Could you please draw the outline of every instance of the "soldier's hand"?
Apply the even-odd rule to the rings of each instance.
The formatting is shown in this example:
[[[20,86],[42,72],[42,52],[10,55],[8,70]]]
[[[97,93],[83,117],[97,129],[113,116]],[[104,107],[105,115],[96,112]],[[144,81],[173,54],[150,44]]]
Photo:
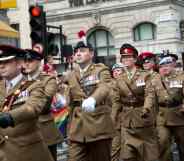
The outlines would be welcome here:
[[[10,126],[14,127],[12,126],[14,126],[14,122],[12,116],[8,113],[0,113],[0,127],[5,128],[6,128]]]
[[[90,97],[86,99],[82,102],[82,110],[86,112],[93,112],[95,110],[96,100],[92,97]]]
[[[143,108],[141,117],[143,118],[147,118],[149,116],[150,110],[147,108]]]

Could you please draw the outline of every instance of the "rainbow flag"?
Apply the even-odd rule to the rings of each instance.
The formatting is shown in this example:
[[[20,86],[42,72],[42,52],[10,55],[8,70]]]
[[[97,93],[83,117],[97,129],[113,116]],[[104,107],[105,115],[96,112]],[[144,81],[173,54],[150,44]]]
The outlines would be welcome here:
[[[69,114],[69,113],[68,109],[66,105],[66,101],[65,97],[60,94],[61,93],[56,93],[56,94],[53,98],[51,107],[51,111],[54,118],[54,123],[55,121],[56,126],[60,131],[63,135],[65,138],[66,136],[67,129],[67,125]]]
[[[66,134],[67,128],[67,124],[68,120],[69,112],[67,108],[68,107],[64,107],[60,109],[52,109],[52,114],[54,118],[54,123],[55,121],[56,126],[61,132],[63,135],[64,137]]]

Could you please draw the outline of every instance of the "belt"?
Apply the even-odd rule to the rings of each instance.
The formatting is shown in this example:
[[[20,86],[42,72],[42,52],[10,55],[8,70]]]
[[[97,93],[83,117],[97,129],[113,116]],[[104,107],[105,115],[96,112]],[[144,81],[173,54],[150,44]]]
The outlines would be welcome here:
[[[72,101],[72,106],[77,107],[75,106],[79,106],[79,108],[82,104],[82,101]]]
[[[122,105],[136,107],[134,108],[139,107],[140,107],[144,105],[143,102],[133,102],[129,101],[131,102],[122,102]]]
[[[82,101],[72,101],[72,103],[71,103],[73,107],[80,107],[82,105]],[[102,102],[101,102],[95,106],[106,105],[105,101],[104,101]]]
[[[183,104],[180,102],[174,102],[170,103],[164,102],[163,103],[159,103],[159,106],[163,107],[174,108],[179,106]]]

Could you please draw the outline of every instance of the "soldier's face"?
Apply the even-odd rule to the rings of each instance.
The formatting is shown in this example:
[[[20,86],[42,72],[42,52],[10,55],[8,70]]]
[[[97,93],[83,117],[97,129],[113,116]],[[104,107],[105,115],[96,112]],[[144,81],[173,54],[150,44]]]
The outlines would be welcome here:
[[[92,60],[93,56],[93,52],[92,52],[87,48],[81,48],[77,49],[74,55],[74,59],[76,63],[81,64],[86,63]]]
[[[151,62],[148,62],[143,64],[143,68],[146,70],[150,70],[154,68],[155,64]]]
[[[159,68],[159,72],[162,76],[166,76],[170,74],[174,69],[175,67],[175,63],[171,63],[169,64],[161,65]]]
[[[22,65],[24,69],[24,72],[28,74],[34,73],[35,72],[40,68],[41,62],[38,60],[34,60],[30,59],[32,60],[25,60],[23,64]]]
[[[10,80],[17,76],[20,72],[21,66],[15,59],[12,59],[8,60],[0,62],[0,76],[8,80]]]
[[[115,70],[114,68],[112,75],[113,73],[113,78],[118,78],[119,76],[122,72],[122,68],[116,68]]]
[[[121,59],[122,64],[126,67],[131,67],[135,66],[135,63],[136,59],[132,56],[123,56]]]

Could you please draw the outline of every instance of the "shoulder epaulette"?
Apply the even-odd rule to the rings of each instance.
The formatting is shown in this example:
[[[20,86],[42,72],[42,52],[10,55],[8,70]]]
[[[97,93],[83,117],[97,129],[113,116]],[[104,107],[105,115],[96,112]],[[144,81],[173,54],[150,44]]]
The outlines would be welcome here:
[[[108,68],[105,64],[101,63],[98,63],[93,65],[96,67],[107,68]]]

